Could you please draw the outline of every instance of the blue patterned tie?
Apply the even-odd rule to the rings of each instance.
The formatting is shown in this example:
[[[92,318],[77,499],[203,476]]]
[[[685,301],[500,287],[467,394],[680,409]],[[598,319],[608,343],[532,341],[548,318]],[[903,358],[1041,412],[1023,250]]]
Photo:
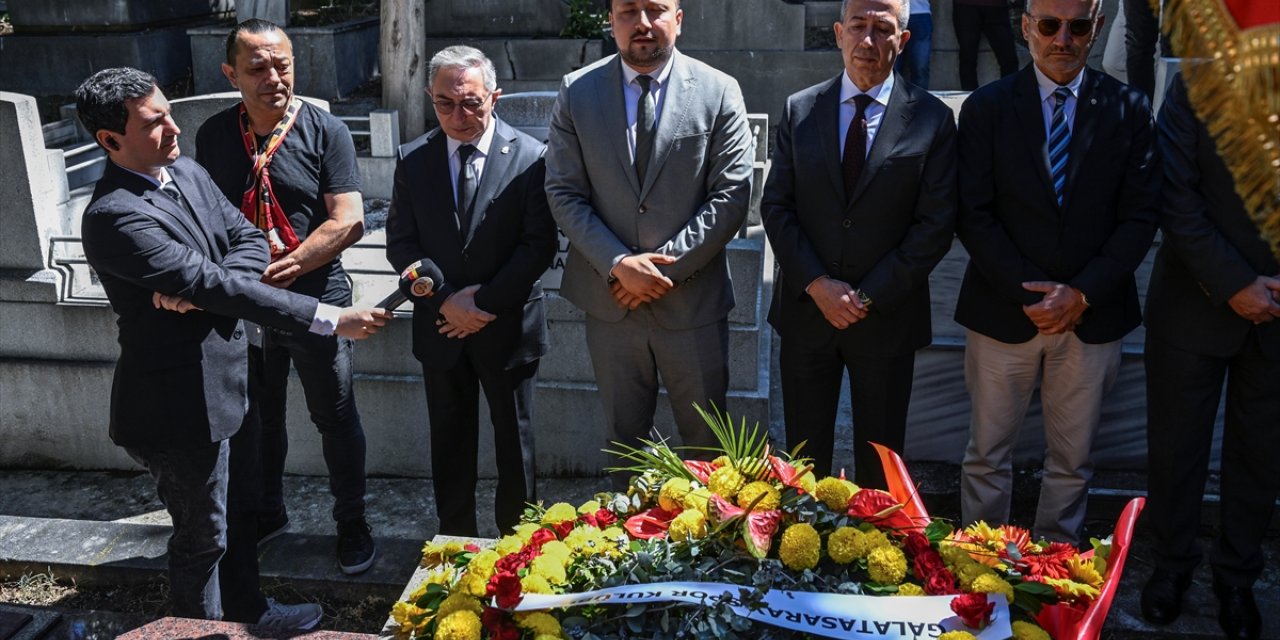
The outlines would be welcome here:
[[[1055,100],[1051,121],[1050,133],[1048,142],[1049,158],[1049,165],[1058,204],[1061,206],[1064,197],[1069,144],[1071,135],[1065,116],[1065,107],[1067,99],[1071,96],[1070,90],[1060,86],[1052,92]]]

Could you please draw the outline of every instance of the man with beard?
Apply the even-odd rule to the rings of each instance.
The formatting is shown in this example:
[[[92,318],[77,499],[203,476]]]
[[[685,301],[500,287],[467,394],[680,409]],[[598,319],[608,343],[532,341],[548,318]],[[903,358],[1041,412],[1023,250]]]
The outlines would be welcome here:
[[[552,117],[547,158],[546,190],[553,216],[571,243],[560,293],[587,313],[586,337],[603,403],[610,439],[636,447],[652,425],[660,377],[667,390],[684,445],[711,445],[714,439],[693,405],[725,407],[728,379],[728,311],[735,305],[724,247],[741,227],[749,204],[753,144],[739,87],[733,78],[675,50],[683,16],[678,0],[613,0],[608,17],[619,53],[565,77]]]

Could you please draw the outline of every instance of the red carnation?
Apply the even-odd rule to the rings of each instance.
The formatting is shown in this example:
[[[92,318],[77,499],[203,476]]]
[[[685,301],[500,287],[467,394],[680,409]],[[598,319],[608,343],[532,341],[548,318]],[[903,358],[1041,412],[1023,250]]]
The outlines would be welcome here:
[[[915,556],[913,563],[914,572],[917,578],[926,580],[932,576],[940,570],[945,570],[945,566],[940,556],[935,552],[931,553],[926,553]]]
[[[590,526],[600,528],[595,513],[588,513],[586,514],[581,514],[578,518],[578,522],[580,522]]]
[[[519,640],[520,632],[507,612],[497,608],[486,607],[483,612],[481,618],[482,625],[494,640]]]
[[[575,520],[568,520],[553,524],[555,534],[558,538],[563,539],[573,530],[575,524]]]
[[[920,533],[913,531],[907,535],[903,542],[903,548],[909,555],[918,556],[933,551],[932,545],[926,537]]]
[[[471,553],[479,553],[481,550],[477,544],[473,543],[466,543],[464,546],[464,550]]]
[[[547,528],[538,528],[532,535],[528,544],[530,546],[540,550],[545,543],[556,539],[556,534]]]
[[[923,586],[927,595],[951,595],[959,593],[956,587],[956,579],[954,575],[951,571],[944,567],[931,574],[926,578]]]
[[[519,577],[515,573],[504,572],[495,575],[491,581],[489,587],[496,599],[497,606],[503,609],[509,609],[518,604],[521,598],[521,585]]]
[[[988,594],[978,593],[970,593],[957,596],[951,600],[951,608],[961,619],[967,627],[975,629],[982,629],[986,627],[994,610],[995,604],[988,601]]]
[[[617,523],[618,519],[616,515],[607,509],[601,507],[594,515],[600,529],[604,529]]]

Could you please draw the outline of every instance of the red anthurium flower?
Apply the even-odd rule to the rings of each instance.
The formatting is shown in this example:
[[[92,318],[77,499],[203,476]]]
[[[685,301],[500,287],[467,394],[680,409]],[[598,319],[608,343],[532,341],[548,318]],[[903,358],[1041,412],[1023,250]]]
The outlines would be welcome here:
[[[961,619],[967,627],[975,629],[982,629],[986,627],[994,610],[994,603],[988,601],[988,594],[976,593],[970,593],[957,596],[951,600],[951,608]]]
[[[910,529],[916,526],[908,515],[902,511],[904,505],[898,502],[889,494],[883,491],[871,489],[861,489],[850,499],[848,514],[862,520],[879,526],[903,530]]]
[[[679,514],[679,510],[668,512],[659,507],[655,507],[639,513],[631,517],[625,522],[624,527],[635,539],[646,539],[664,537],[671,521]]]
[[[739,516],[745,513],[745,509],[738,507],[717,494],[712,494],[709,500],[710,505],[720,521],[730,520]]]
[[[803,493],[803,489],[798,479],[812,470],[812,465],[799,469],[778,457],[770,455],[768,459],[775,476],[785,485],[794,488],[799,489]]]
[[[690,460],[682,460],[686,469],[697,478],[703,486],[708,485],[710,474],[720,466],[708,461]]]

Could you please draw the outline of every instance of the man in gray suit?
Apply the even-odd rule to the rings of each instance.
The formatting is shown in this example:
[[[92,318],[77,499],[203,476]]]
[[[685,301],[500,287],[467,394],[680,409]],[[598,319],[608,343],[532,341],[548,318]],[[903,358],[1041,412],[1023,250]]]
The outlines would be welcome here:
[[[677,0],[612,0],[608,19],[620,52],[565,77],[551,121],[546,186],[552,214],[571,244],[560,293],[587,313],[586,335],[612,441],[635,446],[653,424],[659,377],[666,386],[684,445],[712,445],[712,436],[692,405],[724,407],[727,388],[728,312],[735,305],[724,248],[739,229],[748,211],[753,145],[738,84],[732,78],[674,49],[683,16]]]

